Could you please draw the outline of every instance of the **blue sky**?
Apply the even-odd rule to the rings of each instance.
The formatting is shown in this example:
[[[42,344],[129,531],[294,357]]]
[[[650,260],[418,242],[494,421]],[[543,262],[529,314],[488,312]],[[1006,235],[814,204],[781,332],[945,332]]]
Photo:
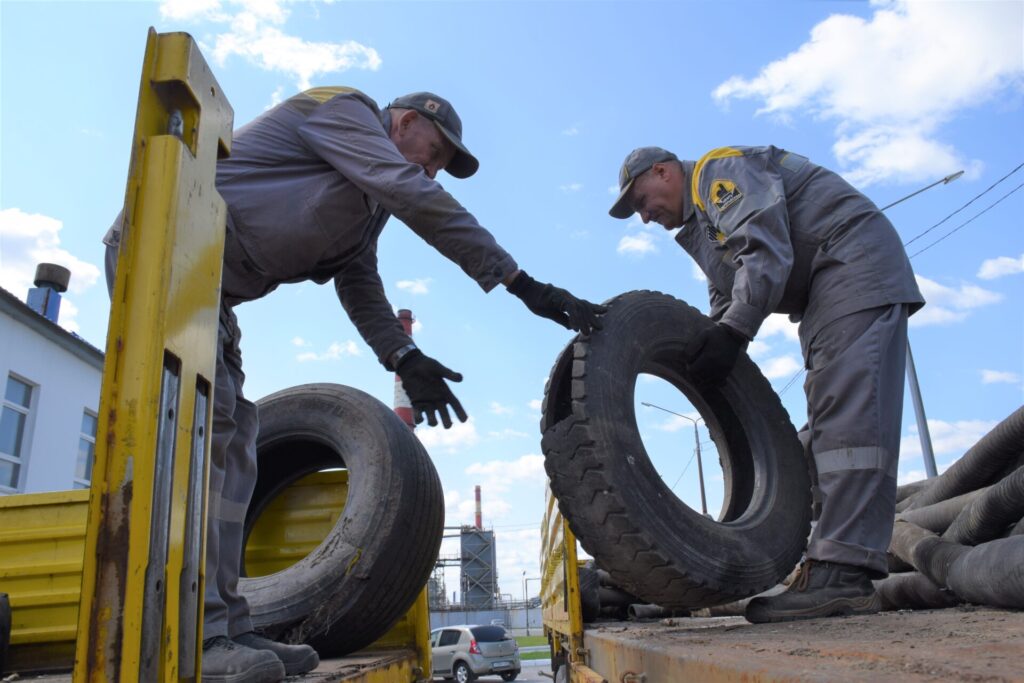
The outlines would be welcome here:
[[[235,110],[236,128],[306,85],[349,85],[384,103],[411,90],[433,90],[454,102],[465,124],[464,139],[481,161],[481,172],[465,182],[443,175],[440,180],[532,275],[598,301],[632,289],[662,290],[707,311],[706,289],[689,258],[662,228],[607,217],[620,162],[632,148],[656,143],[692,159],[717,146],[772,144],[794,150],[841,172],[882,206],[958,170],[966,173],[888,211],[905,242],[985,194],[908,247],[911,255],[967,221],[1024,182],[1024,168],[985,192],[1024,161],[1024,4],[1017,2],[332,2],[309,0],[167,0],[163,2],[0,2],[0,286],[24,297],[37,261],[61,262],[75,273],[62,310],[64,325],[102,348],[109,307],[102,281],[102,236],[123,198],[146,29],[194,34]],[[544,478],[537,423],[545,378],[569,333],[531,314],[500,288],[488,295],[397,221],[391,221],[379,244],[381,275],[394,306],[415,311],[417,341],[425,351],[466,376],[455,389],[472,420],[452,430],[418,429],[443,479],[449,525],[472,523],[473,485],[483,485],[484,523],[497,532],[501,592],[520,598],[525,577],[536,577]],[[1021,404],[1024,357],[1022,189],[911,261],[929,305],[911,320],[910,337],[940,470]],[[308,283],[283,287],[266,299],[239,307],[249,397],[308,382],[345,382],[391,403],[393,378],[378,365],[327,288]],[[641,400],[696,417],[682,396],[662,382],[641,378],[636,389],[638,425],[662,475],[693,508],[699,505],[691,423],[640,404]],[[751,347],[751,354],[780,392],[800,369],[794,326],[773,315]],[[924,476],[914,416],[908,400],[904,418],[900,482]],[[710,510],[721,503],[721,473],[710,442],[702,444]],[[800,376],[781,396],[797,427],[805,421]],[[456,575],[448,573],[448,593],[459,588]]]

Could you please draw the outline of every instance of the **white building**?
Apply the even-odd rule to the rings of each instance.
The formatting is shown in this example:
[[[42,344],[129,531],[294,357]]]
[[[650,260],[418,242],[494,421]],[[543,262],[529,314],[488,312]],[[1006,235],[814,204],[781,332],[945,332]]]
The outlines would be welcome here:
[[[41,492],[87,487],[91,478],[104,353],[61,327],[55,323],[61,289],[44,291],[33,289],[29,299],[38,305],[43,298],[40,309],[51,315],[49,319],[4,289],[0,288],[0,387],[3,391],[3,402],[0,411],[0,494]]]

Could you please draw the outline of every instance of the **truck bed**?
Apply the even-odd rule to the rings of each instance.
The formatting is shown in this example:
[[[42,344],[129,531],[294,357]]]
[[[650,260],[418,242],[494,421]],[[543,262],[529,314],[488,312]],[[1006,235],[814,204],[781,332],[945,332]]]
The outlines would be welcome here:
[[[307,674],[287,678],[288,683],[395,683],[417,680],[418,676],[413,671],[417,665],[415,652],[410,649],[399,649],[375,652],[361,652],[344,657],[323,660],[316,670]],[[16,681],[30,681],[34,683],[71,683],[72,675],[68,672],[40,675],[22,674]]]
[[[875,615],[774,624],[750,624],[741,617],[667,619],[649,622],[610,622],[587,625],[584,638],[588,667],[610,681],[633,680],[649,683],[680,681],[901,681],[1024,681],[1024,613],[989,608],[964,607],[938,610],[888,612]],[[622,678],[629,673],[646,675],[642,678]]]

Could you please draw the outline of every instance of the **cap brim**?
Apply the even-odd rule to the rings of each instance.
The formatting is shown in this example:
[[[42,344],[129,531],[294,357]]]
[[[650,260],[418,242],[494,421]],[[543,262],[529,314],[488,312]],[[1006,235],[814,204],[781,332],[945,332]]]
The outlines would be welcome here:
[[[456,153],[445,169],[450,175],[456,178],[463,179],[467,178],[475,174],[479,167],[479,162],[475,156],[471,154],[462,142],[452,133],[437,121],[434,122],[437,128],[453,145],[456,149]]]
[[[608,212],[613,218],[623,219],[629,218],[635,212],[629,200],[628,196],[635,179],[630,179],[622,189],[616,201]]]

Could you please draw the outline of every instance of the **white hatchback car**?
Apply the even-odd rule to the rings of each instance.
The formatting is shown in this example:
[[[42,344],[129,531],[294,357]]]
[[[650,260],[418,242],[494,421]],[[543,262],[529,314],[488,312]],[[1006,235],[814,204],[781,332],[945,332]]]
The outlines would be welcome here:
[[[514,681],[521,671],[521,662],[517,643],[501,625],[463,625],[442,627],[431,632],[432,662],[432,672],[435,677],[453,678],[460,683],[467,683],[483,675],[498,675],[505,681]]]

